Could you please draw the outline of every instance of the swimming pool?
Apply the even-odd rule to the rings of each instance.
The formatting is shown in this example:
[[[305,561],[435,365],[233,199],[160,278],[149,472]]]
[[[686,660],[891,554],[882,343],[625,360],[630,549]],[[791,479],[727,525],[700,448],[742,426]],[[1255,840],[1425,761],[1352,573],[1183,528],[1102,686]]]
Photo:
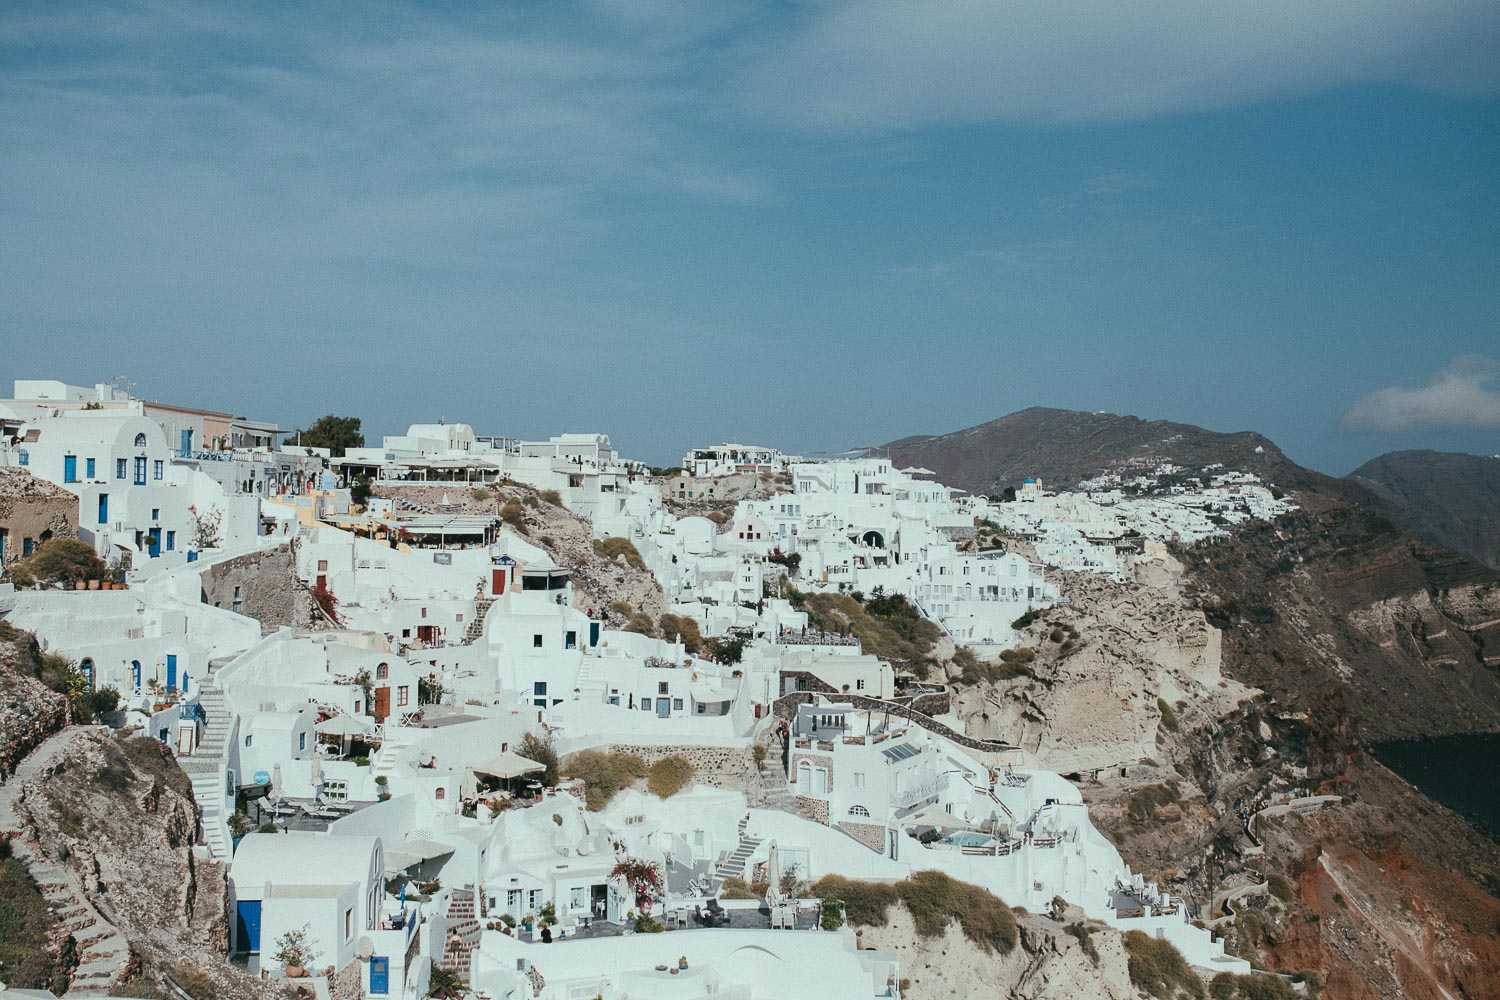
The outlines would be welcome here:
[[[947,836],[943,842],[962,847],[970,847],[987,846],[993,842],[993,838],[988,835],[971,831],[964,831]]]

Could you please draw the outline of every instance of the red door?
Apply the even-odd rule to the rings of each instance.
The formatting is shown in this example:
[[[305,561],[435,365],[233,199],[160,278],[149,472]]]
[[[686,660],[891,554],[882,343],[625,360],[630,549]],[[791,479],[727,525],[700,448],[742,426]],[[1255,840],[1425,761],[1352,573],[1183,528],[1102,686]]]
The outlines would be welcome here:
[[[390,710],[390,689],[387,685],[386,687],[375,688],[375,714],[378,721],[384,721],[389,714]]]
[[[500,568],[492,569],[492,593],[499,596],[505,592],[506,580],[508,575],[507,570]]]

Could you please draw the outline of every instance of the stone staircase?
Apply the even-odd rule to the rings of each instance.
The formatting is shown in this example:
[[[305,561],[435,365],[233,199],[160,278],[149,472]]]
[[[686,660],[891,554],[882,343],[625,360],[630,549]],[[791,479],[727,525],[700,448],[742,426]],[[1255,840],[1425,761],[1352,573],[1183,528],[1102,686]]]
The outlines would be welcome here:
[[[21,784],[29,779],[44,777],[85,728],[71,728],[52,736],[23,761],[0,791],[0,834],[8,838],[12,857],[25,867],[47,904],[75,943],[78,959],[66,996],[106,996],[124,976],[133,961],[127,939],[90,902],[71,873],[42,854],[38,845],[25,836],[26,825],[21,818],[24,797]]]
[[[227,752],[233,721],[222,689],[217,682],[218,672],[231,658],[222,658],[210,661],[207,675],[199,683],[199,704],[205,715],[203,736],[193,754],[179,757],[178,762],[191,781],[195,801],[199,808],[204,840],[215,860],[227,863],[232,854],[232,843],[226,813]]]
[[[476,912],[476,895],[472,886],[453,890],[448,902],[446,935],[441,956],[438,961],[438,966],[446,971],[453,972],[466,979],[470,978],[470,968],[473,952],[479,947],[482,931]]]
[[[817,821],[810,810],[792,794],[786,783],[785,776],[779,767],[770,763],[769,760],[759,766],[755,779],[750,782],[746,790],[747,804],[750,808],[773,810],[799,816],[805,819]]]
[[[494,602],[494,598],[481,598],[476,601],[474,614],[466,626],[463,638],[463,645],[471,645],[482,636],[487,615]]]
[[[749,836],[746,831],[749,818],[748,813],[738,823],[739,842],[735,849],[718,864],[711,879],[710,894],[717,895],[722,888],[725,880],[731,877],[744,879],[749,859],[762,842],[762,838]]]

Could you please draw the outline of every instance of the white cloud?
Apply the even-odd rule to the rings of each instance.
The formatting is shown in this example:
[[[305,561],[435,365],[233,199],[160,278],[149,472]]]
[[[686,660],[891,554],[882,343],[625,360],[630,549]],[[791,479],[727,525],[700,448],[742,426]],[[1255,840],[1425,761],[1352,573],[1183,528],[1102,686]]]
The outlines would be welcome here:
[[[868,3],[861,0],[830,0],[818,6],[788,43],[763,56],[752,91],[764,112],[814,125],[879,129],[994,120],[1036,123],[1109,122],[1212,109],[1351,83],[1395,82],[1446,93],[1494,93],[1500,86],[1500,61],[1492,58],[1500,39],[1500,5],[1490,0],[1321,0],[1264,0],[1258,3],[1204,3],[1200,0],[932,0],[922,3]]]
[[[1421,429],[1500,430],[1500,391],[1493,387],[1500,382],[1500,362],[1476,354],[1457,357],[1420,387],[1392,386],[1375,391],[1356,402],[1344,415],[1343,425],[1352,430],[1388,432]]]

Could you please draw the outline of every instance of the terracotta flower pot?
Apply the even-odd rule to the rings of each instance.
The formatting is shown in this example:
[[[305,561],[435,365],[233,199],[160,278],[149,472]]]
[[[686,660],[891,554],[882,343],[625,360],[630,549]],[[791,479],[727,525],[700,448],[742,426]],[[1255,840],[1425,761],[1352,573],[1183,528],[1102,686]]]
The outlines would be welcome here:
[[[289,964],[285,967],[285,971],[288,978],[303,978],[306,974],[306,970],[301,966],[293,964]]]

